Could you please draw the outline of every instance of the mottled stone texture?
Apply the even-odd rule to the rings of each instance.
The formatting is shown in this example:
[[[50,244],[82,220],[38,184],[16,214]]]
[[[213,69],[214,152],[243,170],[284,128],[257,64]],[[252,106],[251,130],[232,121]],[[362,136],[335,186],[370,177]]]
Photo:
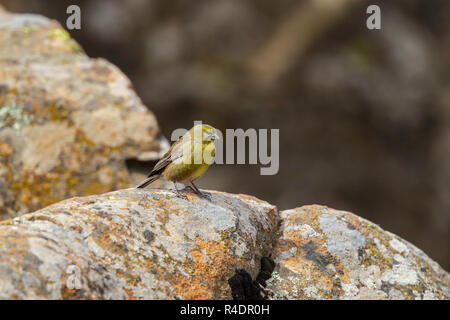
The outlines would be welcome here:
[[[27,299],[32,298],[55,299],[231,299],[231,291],[228,281],[238,269],[248,272],[248,280],[255,279],[261,270],[261,258],[271,256],[276,262],[275,270],[266,284],[266,295],[272,299],[449,299],[450,275],[417,248],[406,241],[353,214],[320,206],[309,206],[278,212],[276,207],[250,196],[211,191],[210,201],[191,193],[181,196],[169,190],[155,189],[126,189],[100,195],[68,199],[35,212],[0,222],[0,299]]]
[[[279,212],[282,223],[279,233],[279,240],[273,255],[277,266],[268,283],[273,299],[450,299],[450,275],[415,246],[393,234],[386,231],[374,224],[349,212],[339,211],[323,206],[312,205]]]
[[[144,105],[132,89],[129,81],[119,69],[105,60],[88,58],[79,46],[57,22],[38,15],[5,13],[0,7],[0,218],[11,217],[32,211],[72,196],[100,193],[130,186],[130,178],[125,163],[126,158],[137,158],[156,159],[165,147],[157,137],[159,129],[155,117]]]
[[[227,281],[234,273],[236,268],[244,268],[254,279],[260,270],[260,258],[271,253],[277,222],[277,212],[276,207],[250,196],[211,192],[211,201],[199,198],[193,194],[187,194],[185,199],[170,191],[156,190],[127,189],[96,196],[69,199],[32,213],[4,222],[0,227],[0,299],[18,298],[73,299],[231,299],[231,294]],[[73,271],[74,265],[80,272],[80,289],[69,289]]]

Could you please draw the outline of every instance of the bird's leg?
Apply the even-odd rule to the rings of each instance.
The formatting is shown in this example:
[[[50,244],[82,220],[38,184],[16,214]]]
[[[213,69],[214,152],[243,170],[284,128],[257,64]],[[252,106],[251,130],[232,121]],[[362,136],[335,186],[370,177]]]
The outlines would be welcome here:
[[[206,199],[211,200],[211,196],[210,194],[205,192],[201,192],[195,185],[193,182],[194,181],[190,181],[191,184],[193,188],[195,193],[196,193],[201,197]]]
[[[176,183],[177,182],[173,182],[176,192],[178,196],[178,197],[182,198],[186,200],[188,200],[186,195],[185,195],[179,190],[178,189]]]
[[[198,193],[194,190],[194,188],[189,185],[184,185],[183,191],[190,192]]]

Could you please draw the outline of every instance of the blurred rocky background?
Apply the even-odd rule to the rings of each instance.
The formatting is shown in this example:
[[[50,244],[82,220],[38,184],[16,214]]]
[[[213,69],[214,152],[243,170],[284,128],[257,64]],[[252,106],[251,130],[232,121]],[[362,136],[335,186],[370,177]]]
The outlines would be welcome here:
[[[450,2],[446,0],[399,0],[380,3],[346,0],[277,1],[205,0],[194,1],[102,0],[71,1],[29,0],[0,0],[0,4],[11,12],[38,13],[57,20],[64,26],[67,18],[66,9],[71,3],[81,6],[81,30],[70,30],[71,36],[78,41],[90,57],[103,57],[115,64],[130,78],[143,103],[155,114],[164,135],[168,138],[175,128],[190,128],[195,120],[202,120],[222,130],[226,128],[280,128],[280,172],[273,176],[259,176],[259,165],[239,165],[215,166],[197,183],[203,188],[251,194],[285,209],[315,203],[355,212],[410,241],[425,251],[446,269],[450,269],[450,163],[450,33]],[[382,30],[366,29],[366,9],[369,4],[381,5]],[[144,174],[151,168],[153,162],[130,161],[129,168]]]
[[[93,194],[129,187],[134,181],[134,176],[127,167],[127,159],[143,159],[156,161],[167,151],[168,142],[160,135],[156,118],[143,104],[132,88],[129,80],[119,69],[103,58],[89,58],[58,22],[39,15],[9,13],[0,7],[0,220],[15,217],[70,197]]]

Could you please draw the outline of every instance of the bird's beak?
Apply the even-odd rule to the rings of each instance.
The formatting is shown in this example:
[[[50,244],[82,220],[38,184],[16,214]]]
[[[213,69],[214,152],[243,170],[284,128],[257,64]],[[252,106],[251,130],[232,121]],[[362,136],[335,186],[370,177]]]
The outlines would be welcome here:
[[[211,136],[211,140],[214,140],[212,141],[220,139],[220,137],[216,131],[214,132],[213,132]]]

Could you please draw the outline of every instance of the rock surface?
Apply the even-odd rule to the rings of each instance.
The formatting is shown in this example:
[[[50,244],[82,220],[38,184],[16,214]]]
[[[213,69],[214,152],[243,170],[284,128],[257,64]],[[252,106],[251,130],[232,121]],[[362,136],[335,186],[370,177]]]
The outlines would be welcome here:
[[[272,278],[268,280],[268,288],[273,294],[273,299],[446,299],[450,299],[450,275],[415,246],[395,235],[384,230],[372,223],[351,213],[332,209],[322,206],[313,205],[279,212],[282,223],[279,233],[279,239],[273,255],[276,265]]]
[[[62,201],[35,212],[0,222],[0,299],[227,299],[241,295],[231,287],[231,283],[238,290],[252,289],[257,299],[259,285],[251,279],[265,278],[265,292],[270,299],[449,299],[450,275],[417,248],[406,241],[353,214],[320,206],[309,206],[278,212],[276,207],[250,196],[211,191],[210,201],[188,192],[183,197],[169,190],[155,189],[125,189],[96,196],[78,197]],[[262,274],[263,269],[273,271],[273,265],[266,265],[268,256],[275,260],[275,270],[271,276]]]
[[[72,196],[100,193],[130,186],[130,179],[124,159],[144,157],[155,160],[166,147],[157,137],[159,129],[154,115],[149,112],[132,89],[130,82],[119,69],[105,60],[88,58],[79,46],[57,22],[38,15],[7,13],[0,8],[0,218],[5,218],[36,210],[50,204]]]
[[[169,191],[156,190],[127,189],[101,195],[69,199],[35,212],[4,222],[0,227],[0,299],[41,299],[232,299],[227,281],[234,273],[236,268],[244,268],[255,278],[259,270],[260,258],[271,253],[277,222],[277,212],[276,207],[250,196],[211,192],[211,202],[188,193],[186,200]]]

